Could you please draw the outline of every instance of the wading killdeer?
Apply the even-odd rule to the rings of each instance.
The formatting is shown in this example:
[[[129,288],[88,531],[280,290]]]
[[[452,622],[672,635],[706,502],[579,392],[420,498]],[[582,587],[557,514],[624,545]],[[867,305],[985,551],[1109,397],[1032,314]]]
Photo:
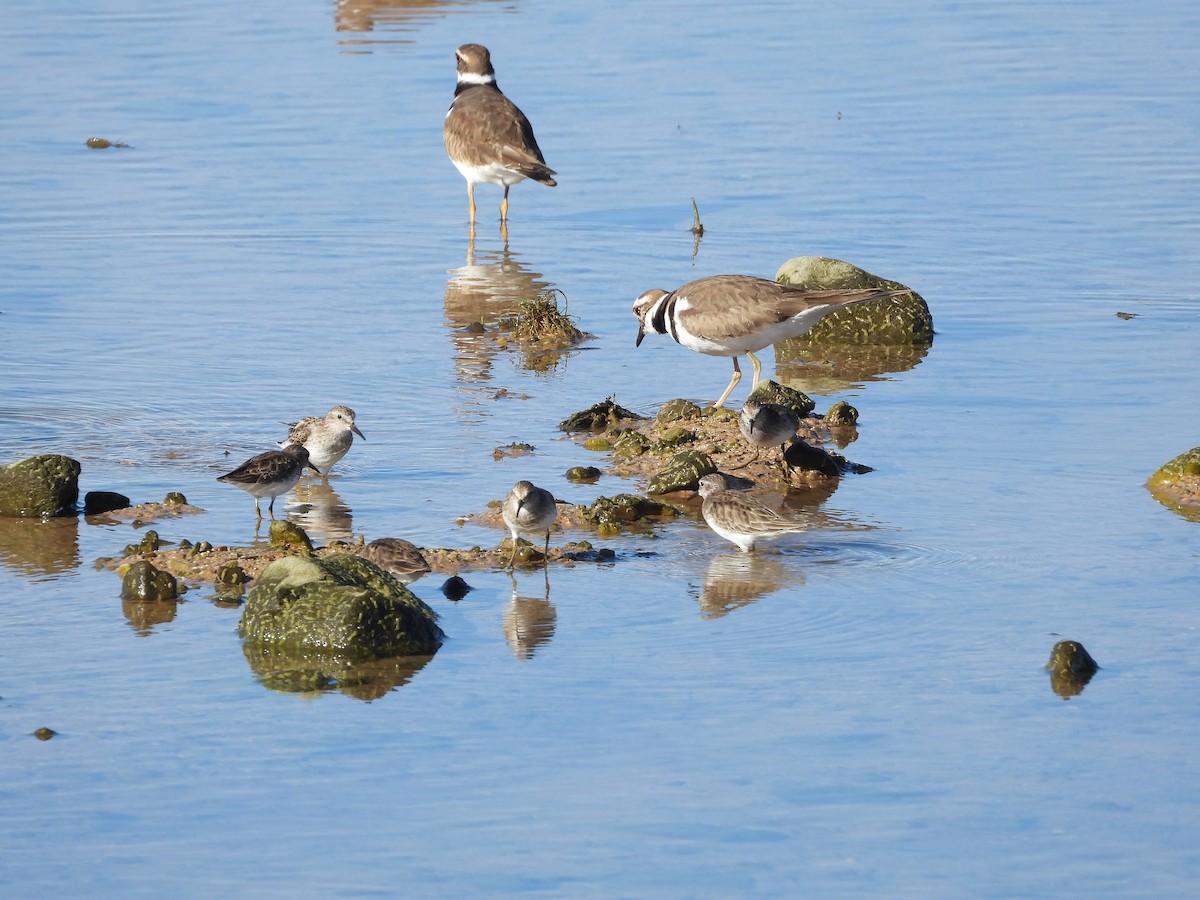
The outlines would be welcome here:
[[[734,373],[729,385],[713,406],[721,406],[741,379],[737,356],[748,355],[753,363],[755,388],[760,380],[761,364],[754,352],[783,340],[803,335],[827,314],[843,306],[890,296],[898,292],[883,289],[807,290],[748,275],[718,275],[698,279],[669,292],[659,289],[646,290],[634,303],[633,311],[639,321],[638,346],[647,333],[667,334],[687,348],[708,355],[732,357]]]
[[[557,518],[557,508],[554,496],[547,490],[537,487],[527,480],[517,482],[505,498],[502,508],[502,516],[512,535],[513,550],[507,567],[512,568],[518,544],[519,534],[537,534],[545,531],[546,537],[543,556],[548,552],[549,533]]]
[[[762,539],[806,530],[808,524],[800,520],[787,517],[746,494],[728,489],[724,476],[710,473],[699,480],[699,493],[703,498],[702,515],[712,530],[722,537],[736,544],[742,551],[752,552],[756,542]]]
[[[216,480],[234,485],[254,495],[257,518],[262,518],[258,499],[270,496],[269,515],[274,520],[273,509],[274,498],[292,489],[298,481],[305,467],[310,467],[308,450],[302,444],[293,444],[282,450],[272,450],[255,456],[228,474],[221,476]]]
[[[528,177],[550,187],[555,186],[554,171],[547,167],[528,119],[498,88],[488,49],[480,44],[464,44],[456,50],[458,76],[454,99],[445,118],[443,137],[446,150],[452,162],[467,181],[471,228],[475,223],[474,185],[481,182],[503,185],[504,195],[500,208],[502,224],[507,221],[509,187]]]
[[[339,405],[334,407],[323,417],[305,417],[294,423],[286,423],[291,427],[287,439],[279,444],[283,450],[292,445],[303,445],[309,451],[309,463],[319,474],[328,475],[330,468],[346,454],[351,447],[354,433],[364,440],[364,436],[355,424],[355,412],[346,406]]]

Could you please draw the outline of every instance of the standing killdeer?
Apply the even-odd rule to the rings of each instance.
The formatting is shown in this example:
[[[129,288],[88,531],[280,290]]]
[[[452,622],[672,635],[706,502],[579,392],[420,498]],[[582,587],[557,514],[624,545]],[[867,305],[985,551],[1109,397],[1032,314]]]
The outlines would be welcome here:
[[[262,518],[258,499],[270,496],[269,515],[274,520],[273,509],[274,498],[292,489],[299,480],[305,467],[310,467],[308,450],[301,444],[293,444],[282,450],[272,450],[255,456],[228,474],[218,477],[218,481],[232,484],[254,495],[257,518]]]
[[[698,279],[669,292],[659,289],[646,290],[634,303],[633,311],[639,320],[638,346],[647,333],[668,334],[676,341],[689,349],[709,355],[732,357],[734,373],[730,383],[714,406],[721,407],[742,376],[737,356],[744,353],[750,357],[754,370],[754,387],[760,382],[761,364],[754,352],[783,340],[803,335],[828,313],[847,305],[891,296],[897,292],[883,289],[807,290],[748,275],[718,275]]]
[[[557,518],[557,508],[554,496],[547,490],[537,487],[528,481],[523,480],[516,483],[503,502],[502,511],[502,518],[512,534],[513,550],[507,567],[512,568],[520,534],[536,534],[545,531],[546,537],[543,557],[548,553],[549,532]]]
[[[746,494],[729,489],[724,476],[710,473],[699,480],[699,494],[703,499],[702,514],[709,527],[719,535],[736,544],[742,551],[752,552],[756,542],[762,539],[806,530],[808,524],[800,520],[787,517]]]
[[[346,406],[339,405],[334,407],[323,417],[305,417],[294,423],[289,423],[290,429],[287,439],[278,445],[284,450],[291,445],[304,445],[309,452],[311,466],[320,474],[328,476],[331,466],[345,456],[351,446],[354,433],[364,440],[364,436],[355,424],[355,412]]]
[[[445,147],[452,162],[467,181],[471,228],[475,222],[474,184],[482,182],[502,185],[505,193],[500,209],[502,223],[506,223],[509,188],[527,177],[551,187],[555,186],[554,171],[547,167],[528,119],[498,88],[488,49],[480,44],[464,44],[456,50],[458,76],[454,99],[446,115],[443,134]]]

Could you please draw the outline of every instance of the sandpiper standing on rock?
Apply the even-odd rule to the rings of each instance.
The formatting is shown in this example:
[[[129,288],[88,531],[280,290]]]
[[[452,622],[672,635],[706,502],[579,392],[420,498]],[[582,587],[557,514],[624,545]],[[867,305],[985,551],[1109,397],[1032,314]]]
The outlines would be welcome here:
[[[469,42],[456,50],[458,76],[454,99],[446,115],[443,132],[444,144],[449,158],[467,181],[470,223],[473,234],[476,215],[474,188],[476,183],[486,182],[503,186],[504,194],[500,209],[502,227],[507,221],[508,195],[511,186],[527,178],[551,187],[556,186],[555,171],[547,167],[528,119],[498,88],[488,48]]]
[[[270,496],[269,513],[273,520],[273,504],[276,497],[289,491],[296,485],[305,467],[311,467],[308,450],[302,444],[293,444],[281,450],[267,451],[250,459],[226,475],[220,476],[217,480],[239,487],[254,496],[257,518],[262,519],[258,499]]]
[[[722,406],[741,378],[738,356],[745,353],[752,360],[756,388],[761,377],[761,364],[754,352],[783,340],[803,335],[827,314],[844,306],[891,296],[899,292],[876,288],[844,290],[807,290],[748,275],[716,275],[694,280],[670,292],[660,289],[646,291],[636,299],[632,310],[640,322],[636,345],[640,345],[647,333],[668,334],[678,343],[692,350],[709,355],[732,357],[734,373],[729,385],[713,406]]]
[[[799,417],[793,410],[783,405],[771,403],[760,403],[752,398],[748,398],[743,405],[739,418],[739,428],[742,435],[753,445],[760,448],[779,447],[782,459],[783,445],[796,436],[800,423]]]
[[[346,455],[352,444],[354,434],[365,440],[364,436],[355,423],[356,413],[344,405],[333,406],[324,417],[305,417],[294,423],[286,423],[291,427],[288,436],[279,446],[283,449],[295,445],[303,445],[308,450],[310,466],[320,474],[327,476],[331,467]]]
[[[742,551],[752,552],[756,543],[762,539],[806,530],[808,524],[800,520],[787,517],[746,494],[729,489],[724,476],[710,473],[699,480],[699,494],[703,497],[702,516],[714,532],[737,545]]]
[[[547,490],[537,487],[528,481],[523,480],[516,483],[503,502],[502,516],[512,535],[513,550],[507,567],[512,569],[516,554],[519,534],[537,534],[545,532],[546,536],[543,557],[548,553],[549,533],[557,518],[557,508],[554,496]]]

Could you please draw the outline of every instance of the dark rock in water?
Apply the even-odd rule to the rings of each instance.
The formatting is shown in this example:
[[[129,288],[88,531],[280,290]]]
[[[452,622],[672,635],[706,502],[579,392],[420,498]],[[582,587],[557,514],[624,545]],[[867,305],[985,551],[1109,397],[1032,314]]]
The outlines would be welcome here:
[[[72,458],[55,454],[44,454],[0,467],[0,516],[38,517],[72,514],[79,497],[78,481],[81,470],[80,463]]]
[[[167,493],[163,501],[163,505],[170,506],[181,505],[179,506],[187,505],[187,500],[184,494],[175,491]]]
[[[232,563],[221,566],[217,571],[215,577],[215,581],[217,585],[228,586],[237,586],[245,584],[248,580],[247,574],[241,566],[235,563]]]
[[[1062,640],[1055,644],[1046,667],[1050,672],[1052,690],[1065,700],[1080,694],[1099,668],[1095,661],[1081,644],[1072,640]]]
[[[876,276],[846,262],[825,257],[801,256],[787,261],[777,272],[775,281],[812,290],[869,288],[874,287],[905,292],[885,299],[857,304],[829,313],[805,335],[791,340],[807,344],[831,342],[898,344],[930,341],[934,334],[932,316],[923,298],[906,285]]]
[[[447,579],[442,585],[440,589],[444,596],[453,601],[457,601],[462,599],[473,589],[461,576],[455,575]]]
[[[873,470],[869,466],[851,462],[839,454],[809,444],[801,438],[796,438],[784,450],[784,462],[790,467],[809,472],[815,472],[828,477],[838,477],[845,474],[864,474]]]
[[[752,400],[761,405],[773,404],[783,406],[793,411],[798,417],[803,418],[809,415],[815,408],[816,404],[809,396],[800,391],[785,385],[781,385],[770,379],[762,382],[747,397],[748,401]]]
[[[582,411],[575,413],[559,425],[559,429],[566,432],[597,431],[604,430],[623,421],[637,421],[645,418],[618,405],[610,398]]]
[[[131,565],[123,580],[121,594],[122,600],[140,602],[157,602],[177,599],[179,595],[176,579],[171,575],[154,567],[149,561],[139,560]]]
[[[1146,486],[1156,500],[1190,521],[1200,521],[1200,446],[1179,455],[1162,466],[1148,479]]]
[[[687,450],[676,455],[665,469],[653,476],[648,488],[648,494],[662,494],[685,489],[697,490],[699,479],[705,475],[717,472],[717,466],[707,454],[693,450]]]
[[[566,479],[574,483],[594,483],[601,477],[602,473],[599,468],[591,466],[576,466],[568,470],[565,474]]]
[[[104,491],[92,491],[85,494],[84,499],[84,515],[97,515],[116,510],[128,508],[131,504],[130,499],[126,496],[120,493]]]
[[[290,556],[273,562],[263,571],[248,594],[238,632],[249,643],[284,652],[307,653],[319,651],[354,659],[368,659],[434,652],[444,638],[435,612],[400,584],[394,577],[367,560],[351,554],[336,554],[321,558]]]
[[[57,732],[47,727],[40,727],[33,732],[33,736],[42,741],[48,741],[57,735]]]
[[[849,425],[856,424],[859,417],[859,413],[857,409],[845,401],[840,401],[831,406],[824,416],[825,422],[832,425]]]

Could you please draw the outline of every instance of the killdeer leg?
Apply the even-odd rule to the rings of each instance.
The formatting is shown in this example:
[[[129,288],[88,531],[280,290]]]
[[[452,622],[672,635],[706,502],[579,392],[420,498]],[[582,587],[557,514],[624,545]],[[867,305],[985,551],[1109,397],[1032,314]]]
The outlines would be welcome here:
[[[468,191],[469,207],[469,216],[470,224],[473,230],[476,217],[476,207],[473,189],[474,185],[473,182],[468,181],[467,187]]]
[[[741,379],[741,372],[737,357],[733,357],[733,366],[734,372],[729,384],[721,396],[713,405],[717,408],[721,407]],[[752,359],[755,358],[750,354]]]
[[[506,222],[507,218],[509,185],[504,185],[504,193],[500,209],[501,217],[501,223]]]
[[[761,362],[752,351],[747,353],[753,364],[753,381],[751,391],[755,390],[759,385],[761,378]]]

